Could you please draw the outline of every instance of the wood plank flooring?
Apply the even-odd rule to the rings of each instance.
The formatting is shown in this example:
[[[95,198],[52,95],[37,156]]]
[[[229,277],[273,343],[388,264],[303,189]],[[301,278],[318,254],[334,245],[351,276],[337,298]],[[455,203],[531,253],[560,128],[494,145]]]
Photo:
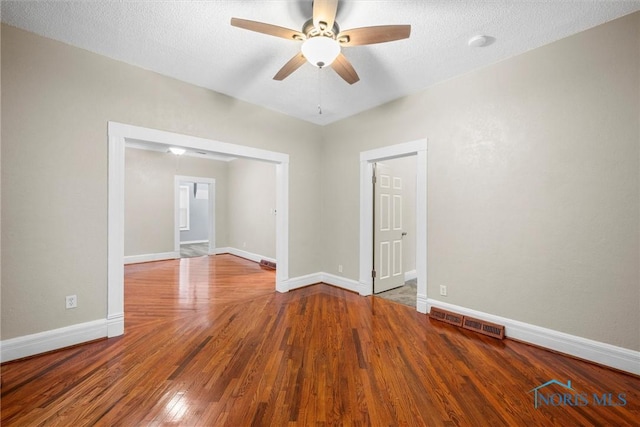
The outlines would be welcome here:
[[[229,255],[129,265],[125,267],[125,335],[2,365],[1,426],[145,426],[168,425],[195,426],[541,426],[563,425],[634,426],[640,419],[640,379],[509,340],[499,341],[435,321],[407,306],[374,297],[364,297],[323,284],[281,294],[274,292],[274,272],[260,269],[257,264]],[[554,384],[546,388],[551,400],[535,409],[533,389],[553,379],[563,383],[571,380],[572,394]]]

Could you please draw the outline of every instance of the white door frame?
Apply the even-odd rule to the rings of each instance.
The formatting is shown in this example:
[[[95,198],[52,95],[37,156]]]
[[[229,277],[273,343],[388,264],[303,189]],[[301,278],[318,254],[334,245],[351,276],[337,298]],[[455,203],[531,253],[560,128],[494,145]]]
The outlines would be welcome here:
[[[427,313],[427,139],[421,139],[414,141],[380,148],[360,153],[360,241],[359,282],[361,295],[373,295],[373,281],[371,275],[373,267],[372,253],[373,249],[373,190],[372,185],[373,163],[380,161],[409,156],[415,156],[417,164],[416,171],[416,261],[417,285],[417,311]]]
[[[179,194],[181,182],[203,183],[208,184],[209,188],[208,195],[208,215],[207,219],[209,223],[208,226],[208,255],[215,255],[216,251],[215,235],[216,225],[215,220],[216,216],[215,209],[215,197],[216,191],[214,178],[186,176],[180,175],[174,175],[174,251],[180,254],[180,222],[179,213],[180,203]]]
[[[108,267],[107,286],[108,290],[107,309],[107,336],[112,337],[124,334],[124,187],[125,145],[127,140],[145,141],[168,147],[173,146],[196,150],[225,154],[237,157],[267,161],[276,164],[276,256],[277,264],[275,289],[279,292],[287,292],[289,288],[289,232],[288,228],[289,200],[289,155],[281,153],[245,146],[130,125],[114,122],[108,122]]]

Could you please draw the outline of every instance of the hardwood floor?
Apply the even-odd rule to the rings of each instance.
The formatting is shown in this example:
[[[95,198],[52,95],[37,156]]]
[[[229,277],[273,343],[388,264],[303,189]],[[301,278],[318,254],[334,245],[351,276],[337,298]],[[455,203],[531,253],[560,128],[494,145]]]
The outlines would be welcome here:
[[[274,292],[274,272],[260,269],[259,265],[228,255],[129,265],[125,268],[126,335],[2,365],[2,426],[58,425],[63,426],[132,426],[165,425],[200,426],[372,425],[377,426],[501,426],[590,425],[633,426],[640,420],[640,379],[509,340],[500,341],[429,319],[411,307],[374,297],[364,297],[326,285],[317,285],[281,294]],[[540,389],[541,398],[555,392],[535,409],[533,389],[553,379],[563,383],[571,381],[571,393],[556,384]]]

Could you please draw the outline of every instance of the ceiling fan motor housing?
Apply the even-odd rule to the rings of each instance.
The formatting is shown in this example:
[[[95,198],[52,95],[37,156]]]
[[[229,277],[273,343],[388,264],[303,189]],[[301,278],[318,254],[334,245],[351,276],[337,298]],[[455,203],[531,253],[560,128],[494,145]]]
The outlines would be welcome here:
[[[326,23],[322,22],[320,26],[322,28],[318,28],[313,24],[313,19],[309,19],[303,24],[302,28],[302,32],[309,38],[319,36],[330,37],[328,38],[336,39],[336,37],[339,33],[339,27],[336,21],[331,28],[327,28]]]

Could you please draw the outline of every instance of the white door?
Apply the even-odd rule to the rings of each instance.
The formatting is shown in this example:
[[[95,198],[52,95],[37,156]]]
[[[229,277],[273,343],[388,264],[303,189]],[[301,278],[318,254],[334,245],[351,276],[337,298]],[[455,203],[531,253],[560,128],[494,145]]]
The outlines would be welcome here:
[[[394,175],[390,167],[382,163],[375,163],[374,169],[374,293],[379,293],[404,285],[403,254],[403,194],[403,183],[401,178]]]

